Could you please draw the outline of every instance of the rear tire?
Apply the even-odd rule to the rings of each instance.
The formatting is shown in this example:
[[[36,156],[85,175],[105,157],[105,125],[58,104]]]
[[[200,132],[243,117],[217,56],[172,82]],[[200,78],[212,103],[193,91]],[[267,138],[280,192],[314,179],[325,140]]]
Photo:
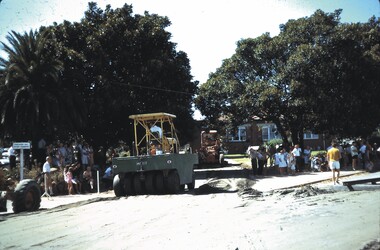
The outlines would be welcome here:
[[[154,179],[155,187],[157,193],[161,194],[165,192],[164,177],[162,172],[160,171],[161,172],[157,172]]]
[[[145,188],[147,193],[150,194],[155,194],[156,192],[154,185],[154,179],[155,177],[154,172],[148,172],[145,177]]]
[[[167,188],[170,194],[175,194],[179,193],[180,189],[180,179],[177,171],[175,170],[170,172],[169,172],[167,180]]]
[[[140,195],[144,193],[143,184],[140,178],[140,174],[138,173],[136,173],[133,177],[133,184],[134,190],[136,195]]]
[[[124,180],[124,188],[126,195],[134,195],[133,184],[133,175],[129,173],[130,174],[126,174]]]
[[[126,193],[124,189],[124,185],[122,180],[120,179],[119,174],[118,174],[114,176],[113,183],[113,189],[116,197],[118,197],[125,196],[126,194]]]
[[[28,180],[22,180],[16,187],[14,193],[13,209],[14,213],[17,213],[25,211],[35,211],[39,209],[41,201],[41,192],[37,184],[34,180],[26,179]]]
[[[189,190],[194,190],[195,186],[195,177],[193,172],[192,182],[187,184],[188,191]]]

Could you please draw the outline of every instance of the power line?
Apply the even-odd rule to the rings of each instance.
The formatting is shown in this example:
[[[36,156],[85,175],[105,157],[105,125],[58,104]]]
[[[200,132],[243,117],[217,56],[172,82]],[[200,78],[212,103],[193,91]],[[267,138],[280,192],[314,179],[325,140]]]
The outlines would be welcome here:
[[[122,84],[120,85],[126,86],[139,88],[144,89],[146,89],[160,91],[174,93],[188,95],[192,96],[193,94],[186,92],[174,90],[159,88],[155,87],[145,86],[137,85],[128,83],[116,82],[113,81],[113,83]]]

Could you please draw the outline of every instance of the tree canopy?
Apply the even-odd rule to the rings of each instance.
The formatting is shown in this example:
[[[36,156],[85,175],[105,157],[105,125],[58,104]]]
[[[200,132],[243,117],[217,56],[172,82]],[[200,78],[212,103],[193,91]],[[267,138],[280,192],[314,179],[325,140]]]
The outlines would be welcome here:
[[[64,136],[69,132],[80,134],[97,145],[104,144],[111,144],[121,139],[130,142],[132,138],[132,126],[128,116],[134,113],[169,112],[177,115],[177,127],[183,140],[187,140],[191,132],[193,99],[197,89],[197,82],[192,80],[189,61],[186,52],[176,50],[176,44],[170,41],[172,35],[165,30],[171,23],[168,18],[146,12],[142,15],[133,15],[132,6],[126,4],[122,7],[114,10],[108,5],[103,11],[94,3],[90,3],[81,21],[73,23],[66,21],[60,24],[55,23],[48,27],[41,27],[38,32],[29,32],[36,37],[44,36],[44,40],[41,44],[44,49],[43,60],[34,61],[21,53],[20,44],[15,43],[8,47],[3,43],[6,53],[12,50],[29,65],[34,63],[39,67],[50,66],[52,72],[41,70],[34,80],[23,77],[23,82],[19,81],[19,88],[30,86],[34,89],[46,82],[44,89],[57,92],[53,100],[70,111],[66,113],[62,112],[54,113],[51,126],[41,123],[48,133]],[[0,86],[7,89],[6,79],[15,82],[21,75],[11,74],[11,66],[14,62],[14,57],[2,60],[1,71],[5,73],[0,81]],[[21,115],[20,108],[13,105],[9,111],[14,114],[20,114],[24,120],[18,120],[19,127],[27,127],[32,117]],[[18,130],[9,130],[6,124],[13,120],[2,115],[2,128],[6,132],[14,135]],[[0,99],[11,103],[15,103],[6,92],[0,92]],[[74,96],[69,106],[66,101],[61,102],[57,95]],[[46,99],[44,92],[39,89],[35,92],[44,97],[39,101]],[[45,103],[44,108],[56,110],[55,106]],[[33,46],[29,46],[30,52],[39,51]],[[32,130],[41,131],[41,127],[32,126]],[[12,31],[17,40],[19,35]],[[60,84],[53,87],[47,87],[52,84]],[[46,115],[50,112],[40,110]],[[26,41],[26,46],[32,44]]]
[[[365,23],[340,23],[341,9],[329,14],[318,9],[312,16],[289,21],[280,27],[279,36],[271,37],[268,33],[256,38],[243,39],[239,41],[234,55],[224,61],[221,67],[211,74],[207,82],[200,86],[200,93],[196,101],[197,106],[210,122],[215,122],[220,117],[224,117],[231,126],[251,120],[254,115],[266,120],[274,122],[283,138],[284,142],[288,143],[288,135],[290,135],[293,143],[303,143],[303,130],[309,130],[315,133],[325,133],[339,137],[352,136],[369,136],[380,123],[380,103],[377,99],[380,93],[379,85],[380,73],[379,19],[374,17]]]

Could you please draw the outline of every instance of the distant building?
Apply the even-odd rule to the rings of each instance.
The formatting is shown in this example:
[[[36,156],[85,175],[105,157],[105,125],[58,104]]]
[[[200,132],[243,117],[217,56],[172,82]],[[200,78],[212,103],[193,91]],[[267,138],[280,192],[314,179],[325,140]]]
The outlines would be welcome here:
[[[266,142],[275,139],[281,139],[281,135],[278,133],[276,125],[274,123],[268,122],[263,121],[255,117],[253,122],[245,124],[239,126],[233,131],[226,131],[226,140],[225,144],[227,147],[229,153],[244,153],[249,146],[257,146],[262,145]],[[304,146],[309,146],[314,149],[325,148],[323,136],[309,132],[304,132]]]

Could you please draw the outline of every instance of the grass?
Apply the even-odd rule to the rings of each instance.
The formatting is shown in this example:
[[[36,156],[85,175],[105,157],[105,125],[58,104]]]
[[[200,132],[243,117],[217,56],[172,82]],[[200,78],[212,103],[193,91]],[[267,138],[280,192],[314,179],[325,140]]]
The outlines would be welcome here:
[[[315,150],[317,151],[312,151],[311,154],[312,157],[317,155],[322,154],[324,155],[328,152],[325,150],[318,150],[320,151]]]
[[[224,159],[229,159],[233,160],[238,163],[243,165],[243,167],[245,167],[250,166],[251,162],[250,163],[250,159],[247,155],[243,154],[228,154],[224,156],[226,158]]]

